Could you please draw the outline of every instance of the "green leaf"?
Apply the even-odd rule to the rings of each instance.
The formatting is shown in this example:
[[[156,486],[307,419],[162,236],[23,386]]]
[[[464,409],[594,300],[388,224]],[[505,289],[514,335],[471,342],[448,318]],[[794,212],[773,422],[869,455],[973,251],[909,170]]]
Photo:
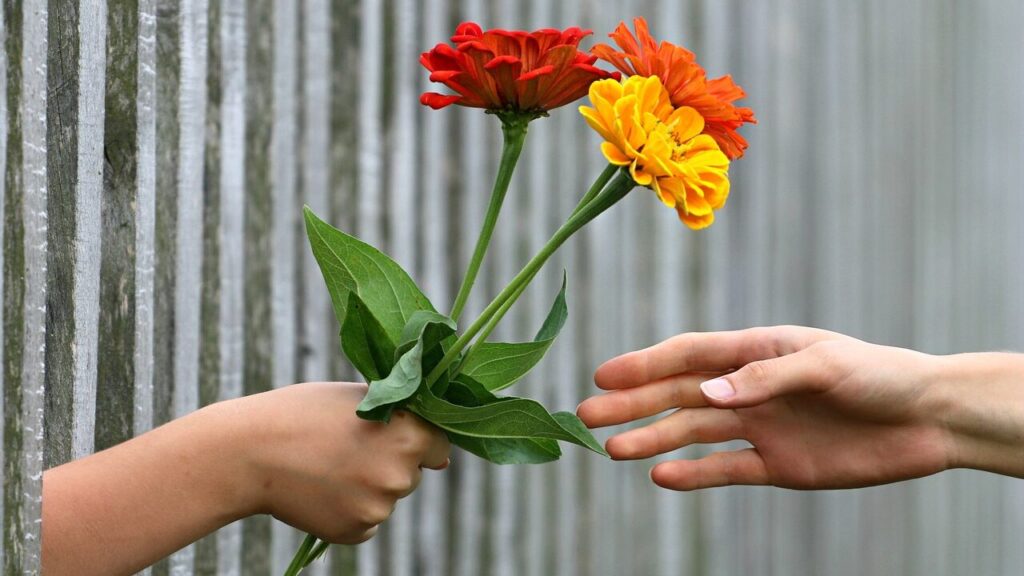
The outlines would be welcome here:
[[[484,459],[497,464],[533,464],[549,462],[559,459],[562,453],[556,440],[542,438],[484,438],[461,435],[449,432],[448,436],[452,443]],[[498,400],[483,385],[464,375],[459,375],[456,380],[452,381],[444,397],[449,402],[463,406],[481,406]]]
[[[462,406],[481,406],[495,401],[496,397],[481,384],[463,374],[459,374],[450,384],[447,390],[443,396],[439,396],[452,403]]]
[[[430,351],[454,334],[456,329],[456,323],[448,317],[434,311],[420,310],[413,314],[404,328],[396,351],[399,355],[414,346],[417,341],[423,341],[424,351]]]
[[[435,396],[424,386],[408,405],[409,409],[440,428],[457,435],[485,439],[542,439],[567,441],[592,450],[603,455],[608,455],[590,433],[572,414],[564,413],[556,419],[536,401],[516,397],[495,398],[486,404],[475,406],[463,406]]]
[[[567,320],[568,315],[568,311],[565,294],[567,285],[567,275],[563,269],[563,280],[561,288],[545,320],[534,339],[535,342],[548,341],[553,341],[557,336]]]
[[[556,412],[551,414],[552,418],[567,432],[575,437],[577,441],[576,443],[604,456],[608,456],[602,445],[596,440],[590,431],[576,415],[570,412]]]
[[[543,358],[566,321],[568,314],[565,296],[566,280],[564,272],[562,286],[543,324],[532,342],[508,343],[481,343],[473,352],[459,372],[472,378],[493,392],[509,387],[520,379],[527,373]]]
[[[402,340],[395,354],[400,354],[387,377],[382,380],[370,381],[368,392],[357,408],[357,414],[364,419],[384,421],[388,421],[396,404],[406,401],[416,393],[422,382],[424,370],[423,357],[425,351],[438,347],[441,341],[455,333],[455,323],[447,317],[432,311],[416,311],[402,331]]]
[[[309,208],[305,206],[304,213],[307,233],[313,253],[322,271],[339,323],[344,326],[348,309],[348,295],[353,292],[357,293],[371,313],[378,321],[392,342],[399,342],[404,328],[415,312],[421,310],[435,311],[433,307],[406,272],[395,262],[376,248],[338,230],[317,217]]]
[[[341,331],[341,345],[346,356],[367,381],[379,380],[390,372],[395,363],[395,347],[383,328],[356,292],[349,292],[345,318]]]
[[[388,422],[396,404],[406,400],[415,394],[422,381],[422,342],[417,342],[412,348],[402,355],[387,377],[382,380],[371,381],[366,395],[357,407],[357,415],[363,419]]]
[[[556,441],[547,439],[519,438],[484,438],[465,436],[449,433],[448,437],[452,443],[490,462],[497,464],[536,464],[554,461],[560,459],[561,451]]]

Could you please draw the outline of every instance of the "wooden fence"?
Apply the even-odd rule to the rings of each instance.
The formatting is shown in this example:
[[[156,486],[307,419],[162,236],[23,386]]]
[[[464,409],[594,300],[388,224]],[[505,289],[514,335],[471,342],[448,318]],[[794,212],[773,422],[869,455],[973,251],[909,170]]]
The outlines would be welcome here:
[[[370,242],[384,246],[425,285],[434,302],[450,301],[481,218],[500,140],[497,122],[475,111],[423,109],[416,97],[428,84],[416,58],[466,18],[502,27],[587,26],[601,37],[621,19],[646,14],[659,36],[687,43],[714,74],[731,72],[746,89],[762,123],[749,129],[750,153],[734,166],[733,196],[712,230],[693,234],[643,190],[600,219],[556,257],[572,283],[570,324],[550,356],[519,391],[566,410],[593,391],[588,376],[601,360],[681,331],[795,322],[837,329],[872,340],[937,352],[1024,347],[1024,5],[1014,0],[585,0],[504,2],[477,0],[5,0],[0,18],[0,167],[4,217],[2,222],[3,564],[6,575],[39,572],[41,470],[117,443],[208,403],[299,381],[355,376],[339,356],[334,319],[298,219],[302,203]],[[959,471],[905,484],[857,491],[800,493],[765,488],[729,488],[684,495],[658,490],[646,478],[648,463],[616,464],[571,448],[562,462],[542,467],[495,467],[458,452],[450,472],[429,475],[372,543],[336,549],[317,574],[445,575],[818,574],[1018,575],[1024,572],[1024,482]],[[481,292],[493,293],[555,227],[602,164],[595,141],[571,106],[535,124],[495,240]],[[156,565],[153,574],[278,574],[297,543],[295,532],[264,517],[235,524]],[[552,265],[520,305],[521,322],[500,336],[521,336],[537,325],[560,274]]]

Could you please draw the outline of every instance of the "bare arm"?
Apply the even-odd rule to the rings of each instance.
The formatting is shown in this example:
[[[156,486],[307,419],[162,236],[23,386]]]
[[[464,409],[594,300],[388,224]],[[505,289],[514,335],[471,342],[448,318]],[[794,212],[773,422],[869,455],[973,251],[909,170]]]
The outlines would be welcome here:
[[[336,383],[305,384],[213,405],[118,446],[45,472],[43,484],[43,566],[45,575],[130,574],[234,520],[264,512],[334,543],[357,543],[368,539],[390,514],[397,500],[412,492],[420,480],[420,467],[444,468],[450,447],[442,434],[408,413],[397,413],[388,425],[356,419],[354,409],[365,392],[364,385]]]
[[[701,459],[668,461],[652,468],[652,480],[663,487],[685,490],[735,484],[767,484],[796,489],[846,488],[879,484],[923,476],[954,467],[970,467],[1024,478],[1024,356],[1016,354],[973,354],[934,356],[908,350],[871,344],[831,332],[801,327],[786,326],[729,332],[683,334],[653,347],[614,358],[598,369],[594,381],[608,393],[587,400],[577,409],[582,420],[593,427],[623,423],[674,410],[654,423],[611,437],[607,449],[615,459],[646,458],[695,443],[715,443],[741,439],[753,445],[749,449],[713,453]]]

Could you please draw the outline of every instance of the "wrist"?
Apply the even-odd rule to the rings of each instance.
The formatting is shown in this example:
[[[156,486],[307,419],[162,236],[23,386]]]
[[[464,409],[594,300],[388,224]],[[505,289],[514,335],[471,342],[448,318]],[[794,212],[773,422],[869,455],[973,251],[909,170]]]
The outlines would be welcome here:
[[[1024,355],[1004,353],[969,353],[940,357],[940,370],[932,387],[936,401],[932,409],[950,440],[950,468],[969,468],[1024,477]]]
[[[225,525],[237,520],[262,512],[262,480],[256,473],[259,468],[256,462],[257,452],[254,447],[259,443],[255,438],[258,428],[255,424],[257,420],[246,408],[247,400],[242,398],[236,400],[220,402],[207,406],[192,414],[197,420],[195,426],[202,431],[206,439],[197,457],[203,461],[195,468],[206,477],[206,493],[210,501],[211,509],[216,510],[220,521]]]

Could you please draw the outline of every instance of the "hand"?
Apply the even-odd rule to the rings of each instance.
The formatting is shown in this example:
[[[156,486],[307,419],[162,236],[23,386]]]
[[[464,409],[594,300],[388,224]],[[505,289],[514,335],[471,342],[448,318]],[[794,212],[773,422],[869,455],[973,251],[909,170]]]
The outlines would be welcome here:
[[[46,471],[43,482],[43,572],[49,574],[104,575],[133,574],[170,553],[231,522],[253,514],[267,513],[332,543],[359,543],[371,537],[391,512],[397,500],[410,493],[420,481],[421,467],[440,469],[448,465],[449,443],[441,432],[408,413],[396,412],[389,424],[363,421],[354,414],[367,386],[344,383],[300,384],[209,406],[114,447]]]
[[[578,408],[578,416],[590,427],[613,425],[647,417],[675,408],[679,409],[649,425],[614,436],[607,443],[607,450],[616,459],[646,458],[696,443],[717,443],[741,438],[754,446],[747,449],[714,453],[699,459],[664,462],[651,469],[652,480],[662,487],[685,490],[735,484],[770,485],[796,489],[861,487],[923,476],[954,466],[974,464],[963,454],[968,418],[960,418],[955,405],[963,403],[962,385],[972,371],[955,367],[978,358],[932,356],[908,350],[869,344],[840,334],[802,327],[773,327],[731,332],[681,335],[647,349],[620,356],[599,367],[594,378],[599,387],[612,392],[586,400]],[[1024,418],[1018,412],[1017,431],[1024,429]],[[1023,385],[1012,390],[1020,400]]]
[[[366,392],[366,385],[342,383],[313,383],[296,385],[246,398],[231,409],[251,424],[254,436],[250,442],[254,473],[252,482],[256,487],[253,512],[268,513],[293,526],[330,542],[352,544],[368,540],[391,514],[398,500],[410,494],[420,482],[422,468],[442,469],[447,466],[450,447],[444,433],[407,412],[397,410],[388,424],[361,420],[355,414],[356,407]]]

